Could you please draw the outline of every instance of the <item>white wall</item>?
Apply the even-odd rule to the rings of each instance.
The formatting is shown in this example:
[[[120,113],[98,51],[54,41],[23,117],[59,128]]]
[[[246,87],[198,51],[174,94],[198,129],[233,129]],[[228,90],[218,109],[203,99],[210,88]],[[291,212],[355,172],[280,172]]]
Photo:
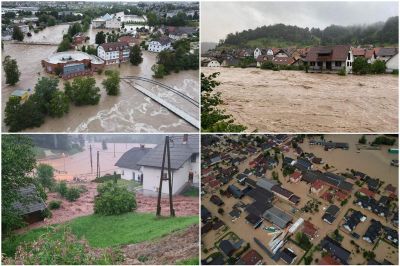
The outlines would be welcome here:
[[[121,178],[127,180],[134,180],[139,182],[140,181],[139,178],[141,176],[142,172],[139,170],[130,169],[124,168],[119,168],[117,172],[119,174],[121,174]]]
[[[395,69],[399,70],[399,60],[398,62],[399,58],[397,53],[396,55],[389,59],[386,63],[386,65],[387,71],[391,72],[392,71]]]

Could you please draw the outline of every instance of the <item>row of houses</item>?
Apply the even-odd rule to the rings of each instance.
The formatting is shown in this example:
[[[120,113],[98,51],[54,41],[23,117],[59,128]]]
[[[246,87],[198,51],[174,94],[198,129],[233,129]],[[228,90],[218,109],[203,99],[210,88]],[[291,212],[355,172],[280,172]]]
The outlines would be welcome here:
[[[202,61],[202,66],[206,67],[237,66],[242,58],[253,58],[257,62],[249,66],[255,66],[259,67],[266,62],[271,62],[276,65],[300,65],[309,64],[308,72],[337,72],[344,68],[347,73],[351,73],[354,60],[358,57],[362,57],[366,59],[368,63],[372,63],[376,60],[385,61],[388,73],[398,69],[398,48],[383,47],[379,48],[367,48],[353,47],[350,45],[334,45],[332,46],[319,46],[307,48],[257,48],[253,50],[249,49],[242,49],[225,52],[212,51],[203,56]]]

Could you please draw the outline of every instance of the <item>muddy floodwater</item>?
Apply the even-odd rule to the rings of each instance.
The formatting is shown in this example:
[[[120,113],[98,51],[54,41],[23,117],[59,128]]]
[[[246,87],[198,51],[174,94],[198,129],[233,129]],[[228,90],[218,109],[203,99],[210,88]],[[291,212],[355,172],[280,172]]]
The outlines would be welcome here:
[[[398,127],[398,76],[391,75],[341,76],[334,74],[307,73],[300,71],[274,71],[251,68],[202,68],[202,72],[208,75],[215,72],[221,73],[217,80],[222,83],[215,90],[221,92],[224,103],[223,108],[236,119],[236,122],[247,126],[249,132],[254,130],[272,132],[392,132],[396,132]]]
[[[190,124],[140,92],[121,79],[119,96],[108,96],[100,83],[107,77],[103,74],[93,74],[97,85],[101,90],[101,98],[98,105],[92,106],[75,107],[71,104],[69,113],[61,118],[54,118],[46,117],[45,123],[40,127],[25,130],[29,132],[179,132],[194,132],[198,130]],[[13,91],[18,88],[33,88],[40,77],[50,75],[44,72],[40,61],[57,50],[57,45],[51,45],[13,44],[5,41],[2,59],[8,55],[17,60],[21,74],[20,81],[14,86],[5,85],[4,73],[2,70],[2,105],[3,110],[8,99]],[[199,80],[198,71],[181,71],[156,80],[174,88],[195,100],[199,102]],[[174,93],[155,85],[145,82],[136,82],[141,86],[157,95],[164,100],[180,109],[196,119],[199,120],[199,110],[196,106]],[[118,69],[121,77],[132,76],[138,76],[153,79],[151,68],[156,62],[157,54],[143,51],[143,62],[138,66],[133,66],[129,63],[106,66],[106,69]],[[40,43],[42,38],[52,42],[59,42],[69,25],[59,25],[47,28],[31,38],[35,41]],[[60,79],[59,88],[63,90],[64,82]],[[88,36],[94,36],[96,30],[90,30]],[[2,131],[8,131],[7,127],[2,123]]]

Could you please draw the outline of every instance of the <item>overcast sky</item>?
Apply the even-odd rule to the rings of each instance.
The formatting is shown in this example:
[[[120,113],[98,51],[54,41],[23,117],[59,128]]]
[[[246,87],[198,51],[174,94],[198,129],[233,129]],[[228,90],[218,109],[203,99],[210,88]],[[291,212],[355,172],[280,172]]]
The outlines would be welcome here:
[[[389,17],[398,15],[398,2],[201,2],[201,42],[217,42],[229,33],[240,31],[247,29],[253,29],[259,26],[281,23],[303,27],[318,27],[322,29],[333,24],[346,26],[347,25],[354,25],[367,24],[385,20]]]

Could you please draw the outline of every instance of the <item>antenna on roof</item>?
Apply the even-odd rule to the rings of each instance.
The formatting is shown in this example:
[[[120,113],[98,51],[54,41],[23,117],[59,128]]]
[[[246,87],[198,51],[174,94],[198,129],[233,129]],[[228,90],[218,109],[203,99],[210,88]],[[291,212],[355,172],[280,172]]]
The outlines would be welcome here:
[[[162,187],[163,181],[168,181],[169,189],[169,194],[170,212],[170,216],[173,217],[175,216],[175,212],[173,208],[172,193],[172,177],[171,172],[170,153],[170,149],[169,145],[170,141],[169,136],[166,136],[165,139],[164,149],[162,163],[161,169],[160,182],[157,205],[157,211],[156,215],[159,216],[161,215],[161,201]],[[168,174],[164,175],[164,169],[166,158],[167,160],[167,173]]]

